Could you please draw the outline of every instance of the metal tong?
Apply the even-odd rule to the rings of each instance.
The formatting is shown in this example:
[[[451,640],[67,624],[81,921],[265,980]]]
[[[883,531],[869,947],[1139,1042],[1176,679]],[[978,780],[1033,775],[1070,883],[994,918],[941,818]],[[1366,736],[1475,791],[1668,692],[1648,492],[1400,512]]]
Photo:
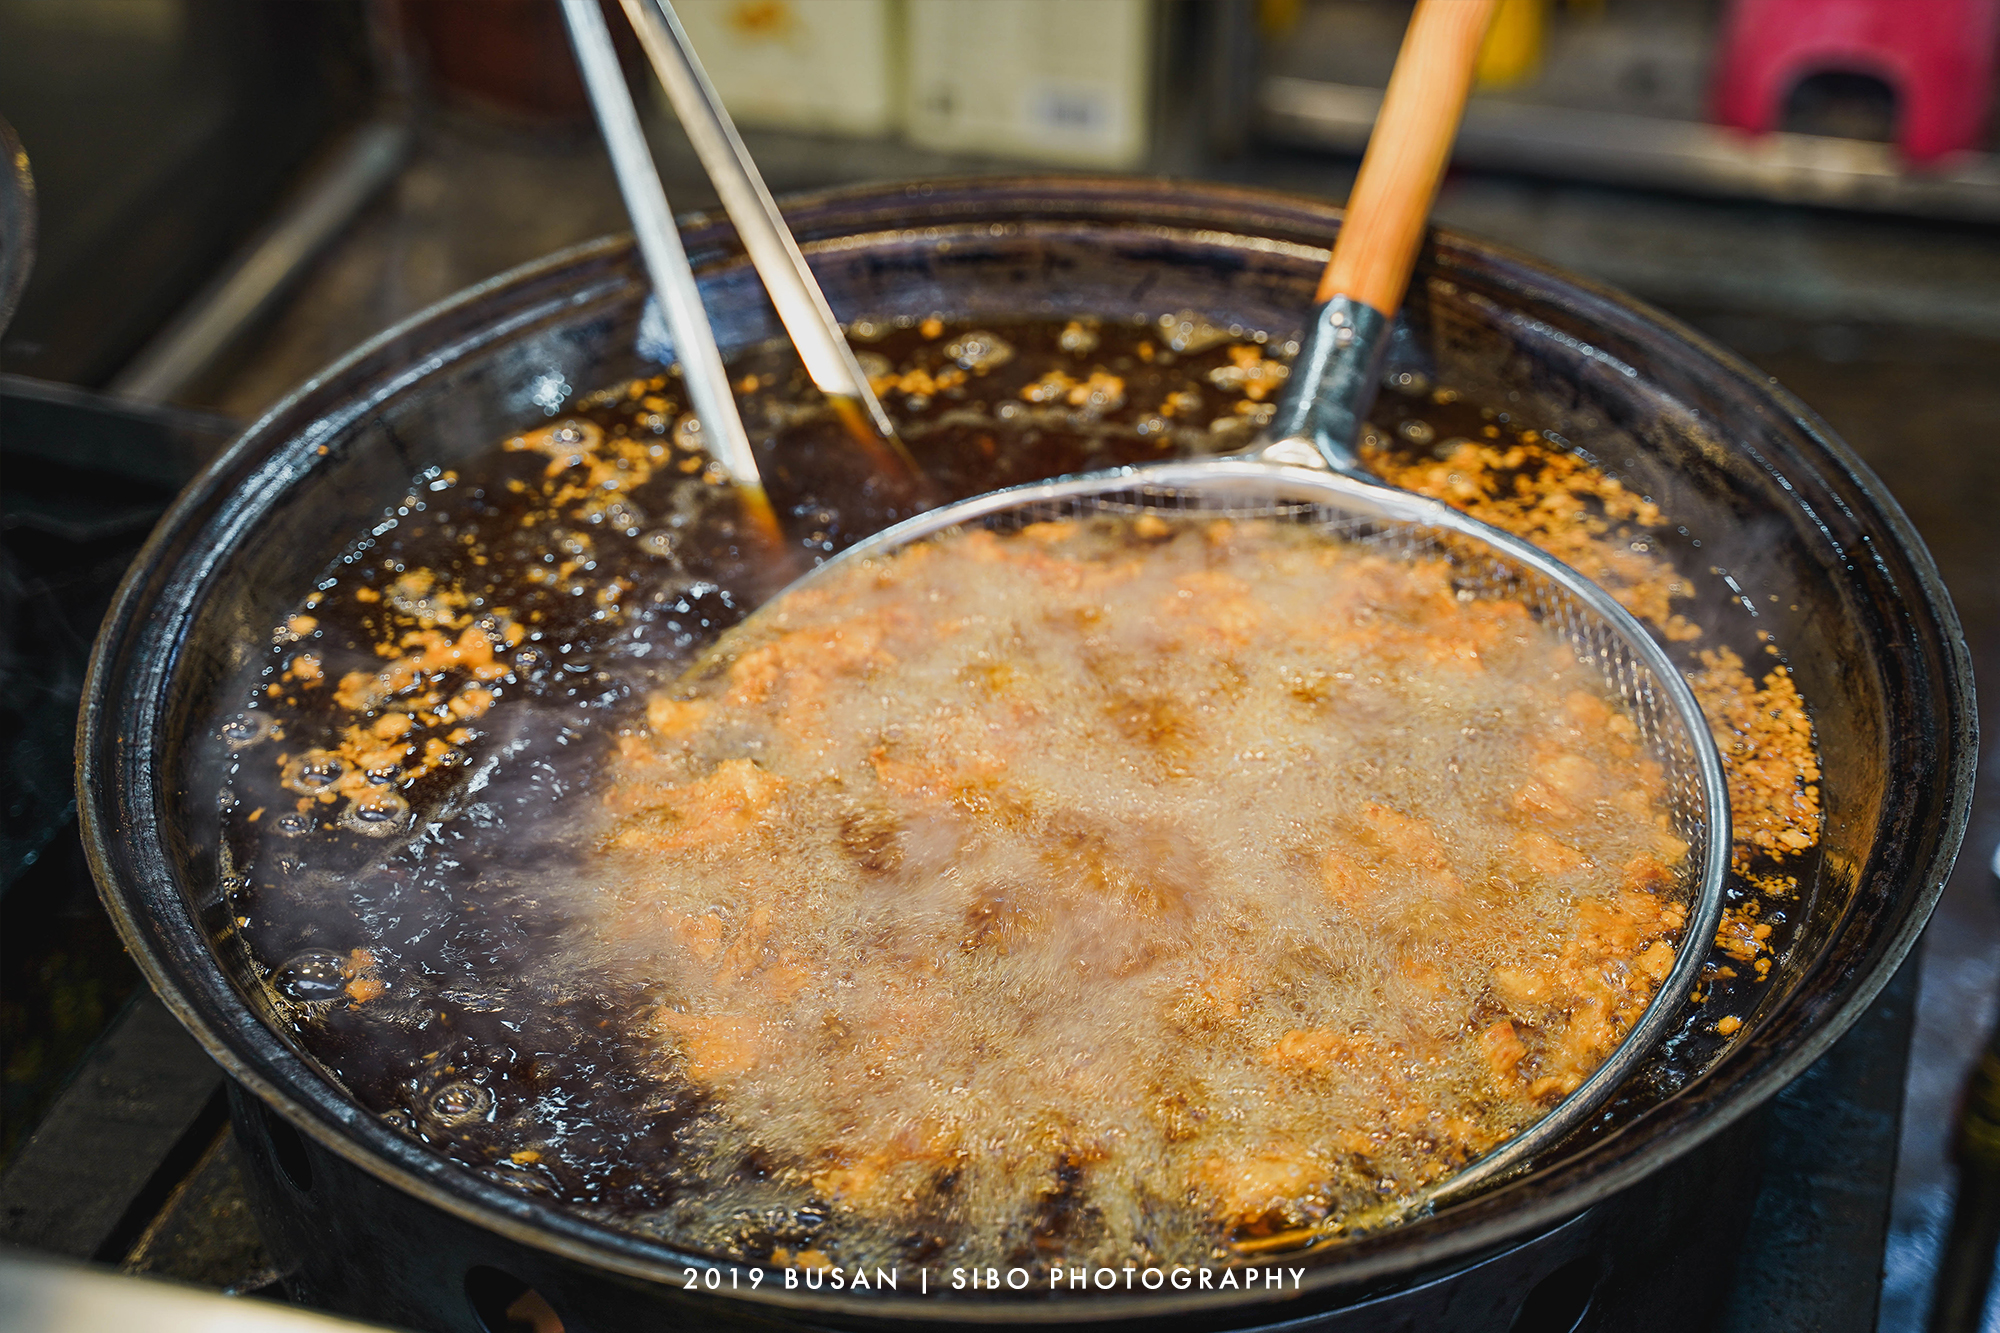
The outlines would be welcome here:
[[[666,0],[620,0],[807,370],[847,429],[878,466],[914,474],[917,470],[870,385],[784,219]],[[706,312],[597,0],[562,0],[563,16],[634,227],[636,241],[655,286],[708,451],[740,487],[752,520],[775,538],[777,528]]]

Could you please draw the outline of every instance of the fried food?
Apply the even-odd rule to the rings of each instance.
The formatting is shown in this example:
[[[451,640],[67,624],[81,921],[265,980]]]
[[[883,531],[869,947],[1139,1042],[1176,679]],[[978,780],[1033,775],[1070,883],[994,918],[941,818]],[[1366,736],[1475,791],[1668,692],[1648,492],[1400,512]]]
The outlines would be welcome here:
[[[1174,1252],[1359,1224],[1508,1138],[1577,1086],[1628,1031],[1672,965],[1687,912],[1662,775],[1598,676],[1520,602],[1459,591],[1446,561],[1382,554],[1291,523],[1145,519],[1035,524],[1014,535],[963,532],[826,575],[725,637],[690,681],[654,699],[606,775],[600,930],[662,996],[650,1023],[660,1062],[698,1086],[730,1127],[715,1148],[762,1161],[780,1185],[832,1209],[826,1252],[867,1255],[871,1236],[931,1227],[976,1261],[1034,1248],[1060,1196],[1064,1235],[1044,1237],[1050,1254]]]

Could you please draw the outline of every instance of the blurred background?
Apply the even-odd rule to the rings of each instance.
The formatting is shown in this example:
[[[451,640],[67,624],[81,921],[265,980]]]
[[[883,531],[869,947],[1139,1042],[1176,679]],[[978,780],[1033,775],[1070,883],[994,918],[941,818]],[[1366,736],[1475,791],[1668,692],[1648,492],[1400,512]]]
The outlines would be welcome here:
[[[0,344],[0,738],[7,775],[0,870],[0,1240],[246,1293],[272,1289],[240,1196],[212,1068],[145,997],[95,899],[75,836],[69,746],[87,646],[117,577],[175,491],[234,432],[335,356],[414,311],[505,269],[627,225],[552,0],[0,0],[0,101],[34,177],[0,201],[0,305],[34,226],[33,264]],[[1993,112],[2000,0],[1503,0],[1436,220],[1639,294],[1740,353],[1810,403],[1891,485],[1943,567],[1984,680],[2000,663],[2000,163]],[[1344,199],[1407,17],[1408,0],[679,0],[678,12],[776,193],[969,173],[1080,171],[1178,175]],[[1922,948],[1867,1020],[1775,1107],[1756,1255],[1746,1256],[1730,1327],[1915,1330],[1965,1304],[1952,1327],[2000,1329],[1978,1298],[2000,1229],[1999,1167],[1960,1147],[1963,1100],[2000,993],[1999,814],[1989,762],[1965,853]],[[683,212],[716,200],[632,45],[627,62],[670,199]],[[1975,1262],[1948,1266],[1955,1296],[1933,1299],[1952,1235]],[[57,1222],[39,1200],[80,1200]]]

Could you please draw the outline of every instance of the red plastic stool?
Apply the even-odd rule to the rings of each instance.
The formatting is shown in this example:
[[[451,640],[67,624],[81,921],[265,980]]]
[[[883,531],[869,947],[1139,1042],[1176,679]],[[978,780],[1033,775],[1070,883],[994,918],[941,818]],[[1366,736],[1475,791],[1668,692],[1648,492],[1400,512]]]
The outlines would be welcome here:
[[[1910,161],[1923,164],[1952,152],[1980,148],[1992,99],[2000,25],[2000,0],[1732,0],[1723,28],[1713,89],[1716,121],[1759,134],[1778,128],[1786,97],[1802,78],[1827,71],[1881,77],[1898,97],[1898,145]]]

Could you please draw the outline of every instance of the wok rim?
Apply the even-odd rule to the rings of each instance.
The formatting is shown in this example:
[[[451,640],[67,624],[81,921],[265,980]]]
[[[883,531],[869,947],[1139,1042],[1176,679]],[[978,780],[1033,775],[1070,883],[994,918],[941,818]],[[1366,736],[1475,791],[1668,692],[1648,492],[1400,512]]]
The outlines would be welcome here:
[[[200,587],[183,569],[198,550],[212,561],[222,546],[175,551],[173,538],[196,533],[234,493],[231,470],[263,454],[252,480],[264,480],[278,447],[300,436],[335,432],[323,415],[283,426],[341,376],[450,315],[567,268],[631,253],[629,234],[571,246],[450,295],[357,346],[276,403],[210,463],[177,499],[129,568],[108,611],[87,671],[77,737],[79,819],[87,858],[112,921],[154,991],[225,1071],[317,1144],[389,1186],[484,1230],[584,1266],[663,1286],[684,1271],[751,1267],[691,1254],[507,1190],[386,1128],[267,1028],[237,993],[169,865],[157,882],[126,883],[123,827],[137,828],[132,846],[167,861],[155,822],[121,820],[128,807],[156,813],[164,798],[145,777],[127,787],[118,730],[130,700],[140,719],[157,722],[163,687],[172,681],[178,652],[132,658],[149,622],[148,589],[156,572],[184,575],[162,585],[175,599],[157,624],[189,624]],[[1643,1114],[1574,1155],[1476,1194],[1467,1205],[1503,1198],[1531,1181],[1562,1181],[1541,1195],[1415,1238],[1403,1226],[1347,1243],[1355,1259],[1320,1263],[1298,1289],[983,1302],[771,1291],[703,1296],[748,1310],[772,1307],[901,1323],[940,1319],[980,1323],[1100,1322],[1296,1303],[1466,1263],[1542,1232],[1666,1167],[1760,1106],[1825,1052],[1872,1003],[1912,949],[1949,877],[1969,817],[1978,750],[1969,652],[1951,599],[1919,534],[1877,476],[1804,403],[1733,353],[1638,299],[1509,248],[1438,229],[1426,243],[1426,257],[1441,270],[1470,267],[1547,298],[1565,294],[1593,324],[1620,322],[1664,334],[1681,356],[1754,391],[1820,451],[1812,463],[1855,491],[1901,556],[1919,595],[1906,601],[1913,628],[1929,628],[1942,653],[1917,656],[1936,678],[1945,804],[1934,823],[1913,826],[1902,918],[1802,1036],[1687,1125],[1582,1178],[1562,1180],[1648,1117]],[[1333,204],[1283,192],[1146,178],[1014,176],[849,187],[788,198],[788,212],[807,212],[969,188],[1030,212],[1057,202],[1062,220],[1136,226],[1156,219],[1130,214],[1135,204],[1181,215],[1248,207],[1340,218]],[[500,342],[532,317],[515,310],[453,340],[451,358],[368,381],[367,400],[383,401],[425,374]],[[682,220],[690,253],[741,263],[727,224],[698,215]],[[1766,1023],[1663,1105],[1698,1092],[1721,1070],[1764,1045]],[[822,240],[801,238],[807,254],[863,242],[887,229],[860,223]],[[175,909],[164,921],[148,899],[157,895]],[[1852,906],[1828,939],[1848,927]]]

